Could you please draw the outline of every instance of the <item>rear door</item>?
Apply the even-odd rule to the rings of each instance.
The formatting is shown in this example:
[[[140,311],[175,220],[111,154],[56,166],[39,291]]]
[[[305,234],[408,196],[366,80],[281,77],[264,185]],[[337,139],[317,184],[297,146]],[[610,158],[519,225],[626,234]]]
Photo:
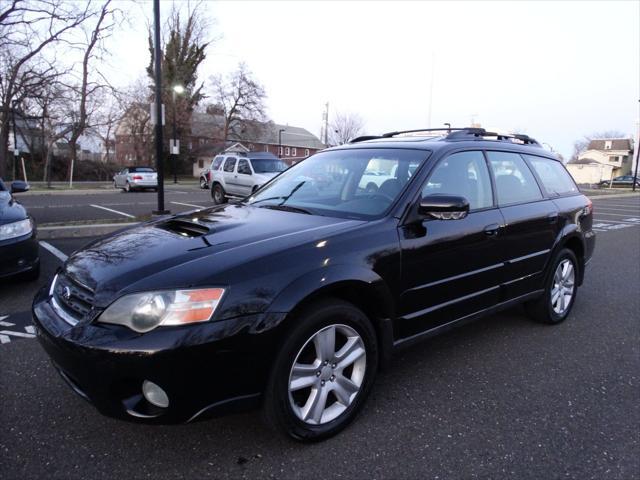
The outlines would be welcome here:
[[[498,233],[503,222],[502,216],[494,201],[491,179],[484,155],[481,151],[465,151],[452,154],[440,160],[422,188],[421,196],[444,194],[464,196],[470,203],[470,212],[465,218],[454,220],[425,219],[419,222],[405,225],[400,228],[400,240],[402,251],[402,275],[397,328],[400,337],[409,337],[477,312],[498,303],[503,270],[502,255],[499,248]]]
[[[116,174],[114,180],[117,187],[123,187],[125,183],[126,175],[128,171],[128,169],[126,168]]]
[[[498,204],[504,218],[505,224],[500,235],[500,249],[504,257],[505,265],[505,273],[504,300],[512,299],[541,288],[543,271],[549,258],[559,230],[559,210],[552,200],[545,198],[533,173],[521,155],[512,152],[486,151],[494,180]]]
[[[223,166],[222,174],[224,182],[224,186],[226,193],[233,195],[238,195],[237,191],[236,178],[237,175],[235,169],[236,169],[237,159],[238,158],[230,156],[225,159]]]

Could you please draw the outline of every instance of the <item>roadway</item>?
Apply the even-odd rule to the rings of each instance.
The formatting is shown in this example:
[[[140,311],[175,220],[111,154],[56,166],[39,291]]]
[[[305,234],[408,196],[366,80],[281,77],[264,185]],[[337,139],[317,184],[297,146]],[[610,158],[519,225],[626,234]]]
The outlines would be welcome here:
[[[597,235],[596,252],[570,318],[559,326],[540,325],[530,321],[518,307],[426,341],[400,354],[388,369],[380,374],[363,414],[343,433],[320,444],[302,445],[273,434],[262,425],[257,411],[179,426],[144,426],[105,418],[72,392],[55,373],[41,347],[30,335],[29,305],[37,288],[47,283],[64,258],[91,238],[46,240],[60,256],[42,248],[42,279],[31,283],[6,282],[0,286],[0,316],[7,341],[0,344],[0,473],[5,479],[48,478],[300,478],[305,480],[335,478],[413,478],[624,479],[637,478],[640,471],[640,328],[640,197],[594,200]]]

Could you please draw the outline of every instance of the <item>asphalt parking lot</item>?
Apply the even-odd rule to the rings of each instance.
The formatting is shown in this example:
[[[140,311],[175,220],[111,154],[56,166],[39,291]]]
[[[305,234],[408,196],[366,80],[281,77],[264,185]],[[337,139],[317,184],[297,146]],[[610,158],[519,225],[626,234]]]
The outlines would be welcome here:
[[[362,415],[341,435],[319,444],[304,446],[276,435],[263,426],[257,411],[180,426],[146,426],[107,419],[70,391],[48,363],[48,359],[30,332],[29,306],[35,291],[49,280],[64,258],[91,238],[51,239],[41,250],[43,271],[39,281],[30,283],[6,282],[0,285],[0,475],[4,478],[324,478],[519,478],[632,479],[640,474],[640,197],[594,199],[594,228],[598,233],[596,251],[570,318],[558,327],[543,326],[529,321],[521,308],[515,308],[429,340],[399,354],[391,366],[381,373]],[[209,192],[192,189],[191,193],[170,193],[167,198],[194,205]],[[154,201],[154,194],[139,193],[140,202]],[[43,212],[56,212],[53,201]],[[120,207],[131,215],[136,207]],[[91,204],[103,200],[91,195]],[[31,197],[20,199],[28,207]],[[55,202],[69,201],[61,195]],[[124,195],[113,193],[106,200]]]

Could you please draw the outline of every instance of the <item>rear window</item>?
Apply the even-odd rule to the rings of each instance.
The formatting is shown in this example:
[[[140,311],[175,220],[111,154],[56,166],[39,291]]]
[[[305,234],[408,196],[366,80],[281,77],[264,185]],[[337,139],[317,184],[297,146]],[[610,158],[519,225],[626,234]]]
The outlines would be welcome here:
[[[501,205],[529,202],[539,200],[543,198],[535,178],[527,165],[521,156],[515,153],[491,151],[487,153],[494,175],[497,193],[498,203]]]
[[[217,157],[213,160],[211,168],[213,170],[218,170],[223,161],[223,157]]]
[[[130,167],[129,170],[130,173],[152,173],[156,170],[150,167]]]
[[[558,161],[529,155],[523,155],[529,161],[542,183],[544,188],[550,196],[555,196],[579,193],[578,189],[570,175],[562,165]]]

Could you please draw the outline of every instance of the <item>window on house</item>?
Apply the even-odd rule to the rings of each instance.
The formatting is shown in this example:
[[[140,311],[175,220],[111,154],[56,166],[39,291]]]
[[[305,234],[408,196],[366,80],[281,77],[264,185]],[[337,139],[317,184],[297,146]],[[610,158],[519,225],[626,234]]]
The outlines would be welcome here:
[[[283,151],[284,151],[283,147],[279,147],[279,155],[281,156],[283,155]]]
[[[294,156],[294,158],[297,154],[297,150],[296,148],[292,148],[292,156]]]
[[[618,161],[618,157],[616,156],[610,156],[609,159],[610,162],[616,162]]]
[[[285,149],[285,156],[290,156],[290,149],[291,148],[287,147]]]
[[[610,141],[605,141],[605,149],[611,149],[612,147],[612,142]]]
[[[199,159],[198,162],[198,168],[204,168],[204,161],[203,159]]]
[[[267,145],[264,146],[264,151],[267,152],[269,152],[269,146]]]
[[[308,157],[309,155],[309,149],[305,149],[305,157]]]

